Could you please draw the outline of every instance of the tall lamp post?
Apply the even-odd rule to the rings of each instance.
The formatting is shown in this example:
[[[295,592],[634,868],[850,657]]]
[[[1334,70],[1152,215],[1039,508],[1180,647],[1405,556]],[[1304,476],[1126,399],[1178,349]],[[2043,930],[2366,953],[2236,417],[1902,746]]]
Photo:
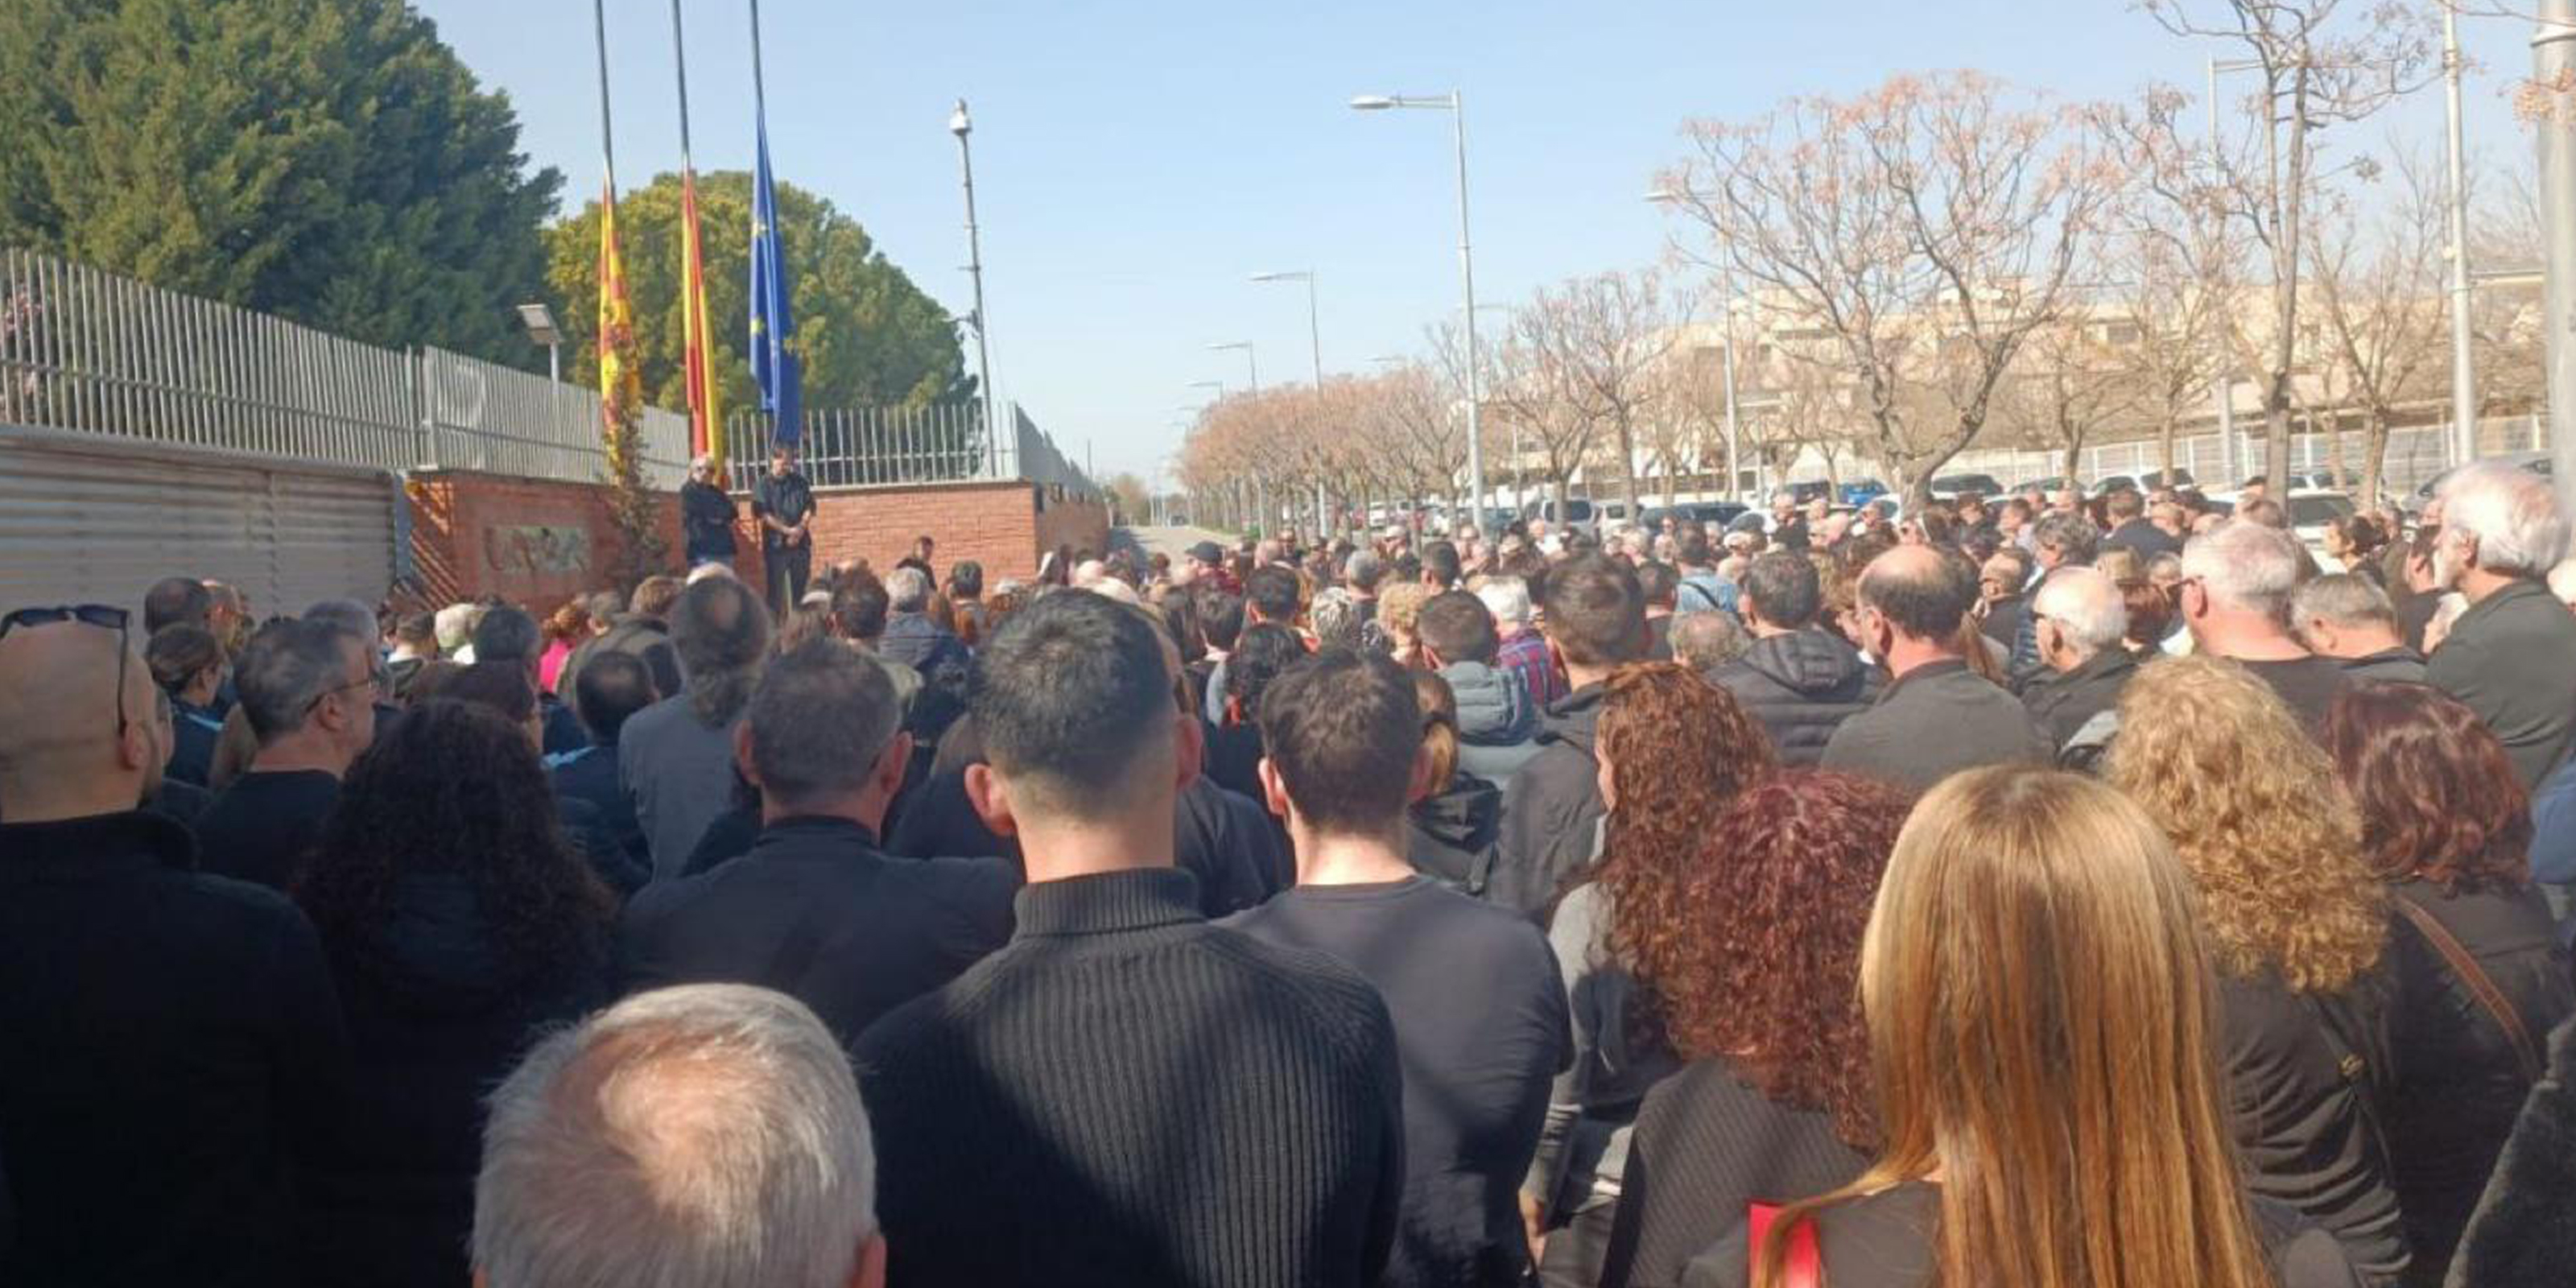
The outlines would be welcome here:
[[[1323,371],[1320,354],[1320,337],[1316,289],[1316,274],[1312,269],[1255,273],[1250,280],[1257,283],[1294,282],[1301,281],[1307,285],[1310,338],[1315,386],[1319,391],[1323,383]]]
[[[1244,354],[1247,364],[1248,381],[1250,391],[1257,395],[1260,389],[1257,373],[1257,363],[1253,343],[1247,340],[1212,343],[1207,346],[1208,350],[1214,352],[1240,350]]]
[[[1463,105],[1463,95],[1455,90],[1444,96],[1366,95],[1351,98],[1349,107],[1363,111],[1380,111],[1400,108],[1446,110],[1453,115],[1458,185],[1459,238],[1467,350],[1466,361],[1468,440],[1468,471],[1470,475],[1469,517],[1481,532],[1485,494],[1480,425],[1481,393],[1472,261]]]
[[[2451,262],[2452,398],[2457,459],[2464,463],[2477,457],[2477,428],[2471,323],[2472,304],[2464,166],[2464,136],[2462,102],[2463,56],[2458,43],[2455,10],[2450,3],[2443,4],[2449,181],[2449,257]]]
[[[998,473],[1000,429],[989,361],[988,324],[980,258],[980,227],[977,219],[972,170],[970,136],[973,128],[966,101],[960,97],[955,104],[947,126],[959,142],[970,261],[967,268],[972,286],[973,305],[969,318],[977,341],[979,385],[984,404],[988,460],[993,472]]]
[[[2576,124],[2551,113],[2537,120],[2545,262],[2544,294],[2548,324],[2544,335],[2550,436],[2556,484],[2563,508],[2576,504],[2576,332],[2571,332],[2571,318],[2576,318]],[[2534,85],[2552,86],[2576,69],[2576,0],[2543,0],[2531,42],[2534,58]]]

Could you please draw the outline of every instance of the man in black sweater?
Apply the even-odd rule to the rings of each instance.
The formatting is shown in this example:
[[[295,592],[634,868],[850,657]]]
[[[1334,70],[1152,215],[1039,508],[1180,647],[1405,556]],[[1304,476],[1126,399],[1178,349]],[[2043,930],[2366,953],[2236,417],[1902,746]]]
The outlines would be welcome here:
[[[999,858],[898,860],[882,853],[876,836],[911,754],[911,737],[897,729],[897,700],[883,670],[836,640],[815,640],[768,663],[734,736],[736,768],[761,794],[761,831],[748,853],[699,875],[650,885],[627,906],[620,932],[621,974],[633,989],[703,982],[752,983],[788,993],[810,1006],[845,1045],[892,1009],[945,983],[1008,939],[1016,875]]]
[[[1546,581],[1544,635],[1574,689],[1545,712],[1536,739],[1538,750],[1511,779],[1492,875],[1483,892],[1495,902],[1535,915],[1551,902],[1567,875],[1592,861],[1602,807],[1593,745],[1604,681],[1617,665],[1644,659],[1648,644],[1644,596],[1635,573],[1624,564],[1596,554],[1571,559],[1550,573]]]
[[[1323,956],[1273,947],[1203,920],[1192,878],[1172,869],[1174,792],[1196,771],[1200,725],[1174,707],[1176,681],[1145,613],[1094,594],[1057,593],[1014,615],[980,657],[969,706],[990,760],[967,770],[967,795],[993,831],[1020,839],[1027,878],[1011,943],[941,989],[892,1013],[861,1037],[857,1063],[879,1150],[882,1219],[894,1285],[1360,1285],[1377,1283],[1391,1249],[1402,1180],[1401,1080],[1387,1007],[1363,978]]]
[[[1422,877],[1407,858],[1406,808],[1429,790],[1432,769],[1411,681],[1389,658],[1332,648],[1292,668],[1266,690],[1260,714],[1267,757],[1259,773],[1268,805],[1288,823],[1298,865],[1296,887],[1226,922],[1272,944],[1326,953],[1358,970],[1378,988],[1393,1015],[1404,1072],[1405,1184],[1400,1236],[1384,1282],[1390,1287],[1519,1283],[1529,1252],[1514,1194],[1534,1155],[1553,1077],[1571,1062],[1567,997],[1546,939],[1526,919]]]

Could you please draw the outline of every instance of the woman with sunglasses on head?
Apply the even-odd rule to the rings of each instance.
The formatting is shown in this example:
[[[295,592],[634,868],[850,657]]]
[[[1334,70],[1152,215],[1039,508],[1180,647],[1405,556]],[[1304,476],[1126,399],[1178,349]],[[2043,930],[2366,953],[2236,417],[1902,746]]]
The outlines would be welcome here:
[[[2417,684],[2372,683],[2347,691],[2330,711],[2324,742],[2362,815],[2362,856],[2388,888],[2396,915],[2391,946],[2399,997],[2391,1015],[2389,1090],[2382,1115],[2388,1141],[2389,1171],[2414,1259],[2405,1284],[2437,1285],[2546,1055],[2547,1034],[2576,1010],[2576,988],[2527,858],[2534,827],[2528,799],[2496,736],[2467,707],[2436,690]]]
[[[1703,1253],[1684,1282],[1781,1288],[1823,1280],[1838,1288],[2349,1288],[2361,1282],[2334,1240],[2272,1204],[2250,1199],[2237,1169],[2218,1061],[2221,1021],[2191,879],[2154,822],[2132,802],[2094,780],[2051,770],[2000,766],[1954,775],[1922,799],[1896,842],[1859,957],[1859,989],[1876,1071],[1881,1145],[1874,1163],[1852,1183],[1788,1207]]]

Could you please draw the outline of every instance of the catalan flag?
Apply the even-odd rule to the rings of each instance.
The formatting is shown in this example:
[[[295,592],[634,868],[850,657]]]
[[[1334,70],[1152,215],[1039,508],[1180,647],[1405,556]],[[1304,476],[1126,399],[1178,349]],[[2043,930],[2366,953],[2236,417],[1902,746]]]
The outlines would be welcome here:
[[[604,182],[601,212],[598,269],[598,365],[604,412],[603,433],[611,455],[612,477],[620,463],[614,458],[623,447],[615,430],[619,416],[640,414],[641,396],[632,312],[618,239],[613,179]]]

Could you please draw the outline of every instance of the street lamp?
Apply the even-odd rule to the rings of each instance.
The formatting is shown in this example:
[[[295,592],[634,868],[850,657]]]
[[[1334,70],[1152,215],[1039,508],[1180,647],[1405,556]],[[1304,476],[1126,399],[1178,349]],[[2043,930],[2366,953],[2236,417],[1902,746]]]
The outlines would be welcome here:
[[[1303,281],[1308,286],[1309,319],[1315,384],[1319,391],[1323,385],[1323,373],[1320,355],[1320,341],[1316,289],[1316,273],[1312,270],[1257,272],[1250,277],[1253,282],[1264,283]]]
[[[999,425],[989,363],[988,318],[984,296],[980,255],[980,231],[976,213],[972,170],[970,137],[973,127],[965,99],[956,99],[947,127],[959,142],[970,261],[967,267],[972,285],[973,307],[968,316],[975,332],[978,354],[979,387],[983,396],[988,452],[994,472],[998,472]]]
[[[541,302],[533,302],[516,306],[518,315],[533,342],[548,349],[550,380],[560,382],[559,350],[563,336],[551,314],[549,306]]]
[[[1257,395],[1259,391],[1256,362],[1253,343],[1248,340],[1213,343],[1206,346],[1210,351],[1242,350],[1246,358],[1251,392]]]
[[[1380,111],[1398,108],[1445,110],[1452,113],[1455,137],[1462,281],[1467,352],[1466,362],[1468,432],[1469,516],[1481,531],[1485,489],[1481,447],[1480,414],[1481,395],[1474,295],[1462,92],[1454,90],[1445,96],[1361,95],[1348,100],[1352,110]]]

